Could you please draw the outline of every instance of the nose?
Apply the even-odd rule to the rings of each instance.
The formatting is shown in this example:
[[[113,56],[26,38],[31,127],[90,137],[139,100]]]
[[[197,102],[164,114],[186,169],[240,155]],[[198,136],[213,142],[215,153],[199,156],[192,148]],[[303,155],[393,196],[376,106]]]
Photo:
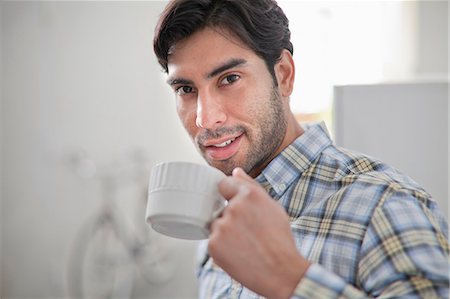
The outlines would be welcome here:
[[[197,127],[212,130],[217,128],[221,126],[226,120],[226,114],[223,105],[218,97],[206,92],[199,93],[197,100],[197,106],[196,123]]]

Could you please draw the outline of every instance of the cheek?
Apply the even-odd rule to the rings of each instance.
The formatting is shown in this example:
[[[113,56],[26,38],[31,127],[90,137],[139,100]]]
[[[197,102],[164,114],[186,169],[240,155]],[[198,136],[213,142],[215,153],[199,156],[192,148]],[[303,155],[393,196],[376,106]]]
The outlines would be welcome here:
[[[258,122],[265,117],[267,102],[269,95],[265,93],[260,92],[246,97],[245,101],[241,101],[240,109],[236,109],[236,113],[239,114],[239,117],[246,120],[253,125]]]
[[[180,120],[185,128],[192,137],[193,137],[194,134],[197,127],[196,126],[196,108],[194,107],[190,107],[186,105],[178,103],[177,104],[177,113]]]

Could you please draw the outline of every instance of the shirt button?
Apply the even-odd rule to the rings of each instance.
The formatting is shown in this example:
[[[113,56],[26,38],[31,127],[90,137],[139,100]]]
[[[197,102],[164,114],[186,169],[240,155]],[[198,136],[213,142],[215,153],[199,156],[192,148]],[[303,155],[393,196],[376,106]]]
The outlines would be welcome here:
[[[278,187],[280,191],[284,191],[286,187],[286,185],[284,184],[279,184]]]

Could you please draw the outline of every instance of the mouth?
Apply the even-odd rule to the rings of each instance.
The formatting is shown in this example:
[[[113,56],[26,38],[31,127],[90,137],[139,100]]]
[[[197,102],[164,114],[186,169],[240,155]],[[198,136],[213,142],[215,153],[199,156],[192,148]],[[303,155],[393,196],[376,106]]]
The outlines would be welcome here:
[[[237,137],[236,137],[229,139],[223,142],[218,144],[213,144],[209,146],[211,146],[219,148],[222,148],[227,146],[232,143],[232,142],[236,140]]]
[[[221,140],[213,140],[205,142],[203,146],[206,157],[211,160],[225,160],[230,158],[236,154],[239,149],[241,141],[243,134],[237,135],[239,136],[231,137],[221,138]]]

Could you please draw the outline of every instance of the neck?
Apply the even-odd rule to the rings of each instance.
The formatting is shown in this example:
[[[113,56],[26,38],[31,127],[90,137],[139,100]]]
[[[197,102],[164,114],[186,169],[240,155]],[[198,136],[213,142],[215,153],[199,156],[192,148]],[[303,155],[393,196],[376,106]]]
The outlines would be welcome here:
[[[304,130],[295,118],[293,114],[289,113],[287,121],[286,133],[279,147],[270,156],[264,163],[253,169],[248,173],[252,178],[256,178],[271,161],[295,140],[304,133]]]

